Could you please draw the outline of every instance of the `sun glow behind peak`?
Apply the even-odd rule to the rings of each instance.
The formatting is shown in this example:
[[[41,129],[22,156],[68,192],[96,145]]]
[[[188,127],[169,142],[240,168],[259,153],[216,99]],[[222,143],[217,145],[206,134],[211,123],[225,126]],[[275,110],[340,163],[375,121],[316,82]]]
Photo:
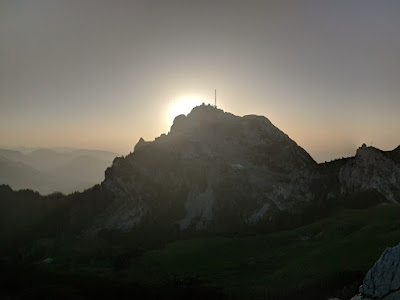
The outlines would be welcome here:
[[[176,102],[172,103],[170,108],[169,111],[169,121],[171,125],[176,116],[183,114],[185,115],[189,114],[194,107],[197,106],[201,105],[204,101],[202,100],[198,97],[185,97],[180,99]]]

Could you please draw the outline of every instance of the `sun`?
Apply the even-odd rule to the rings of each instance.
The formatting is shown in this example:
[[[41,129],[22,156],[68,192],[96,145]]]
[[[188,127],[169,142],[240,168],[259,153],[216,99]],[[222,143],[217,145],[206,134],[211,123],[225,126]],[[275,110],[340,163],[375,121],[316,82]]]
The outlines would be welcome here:
[[[184,97],[171,105],[170,112],[169,111],[170,124],[172,124],[175,117],[182,114],[186,115],[189,114],[194,107],[202,104],[203,102],[200,98],[194,97]]]

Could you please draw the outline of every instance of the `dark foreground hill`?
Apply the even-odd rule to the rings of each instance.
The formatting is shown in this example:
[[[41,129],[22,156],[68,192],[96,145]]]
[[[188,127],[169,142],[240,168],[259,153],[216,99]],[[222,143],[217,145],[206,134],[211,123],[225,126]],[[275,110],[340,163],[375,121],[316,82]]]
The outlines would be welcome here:
[[[111,236],[87,239],[69,235],[55,236],[48,233],[1,255],[0,266],[7,275],[0,284],[0,288],[4,295],[21,299],[69,299],[73,298],[86,299],[100,298],[181,299],[325,299],[335,296],[345,300],[358,293],[358,288],[365,275],[386,247],[396,245],[400,239],[400,207],[390,204],[376,206],[366,209],[349,209],[336,212],[329,217],[291,230],[246,235],[224,236],[218,235],[197,237],[150,245],[148,240],[117,234]]]

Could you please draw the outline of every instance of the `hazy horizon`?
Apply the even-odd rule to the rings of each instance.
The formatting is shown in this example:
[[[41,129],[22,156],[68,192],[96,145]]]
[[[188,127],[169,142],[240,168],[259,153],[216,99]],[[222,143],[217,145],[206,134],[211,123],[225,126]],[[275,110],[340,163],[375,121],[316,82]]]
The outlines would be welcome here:
[[[392,150],[400,144],[398,136],[400,103],[398,97],[400,93],[400,35],[400,1],[257,1],[249,3],[241,1],[196,2],[178,1],[69,1],[57,2],[40,0],[32,2],[1,1],[0,9],[0,144],[47,148],[64,147],[99,149],[125,154],[131,152],[140,137],[151,140],[170,130],[172,114],[187,111],[187,107],[178,104],[186,101],[191,105],[214,102],[214,88],[218,93],[218,107],[239,116],[250,114],[263,115],[309,153],[318,162],[354,155],[357,147],[364,143],[385,150]]]
[[[47,149],[56,151],[61,153],[67,151],[65,152],[76,150],[103,151],[114,153],[117,156],[122,156],[126,155],[134,150],[134,146],[136,145],[140,138],[138,140],[133,142],[132,147],[128,149],[121,148],[109,146],[109,148],[106,146],[102,148],[96,148],[80,147],[80,145],[76,145],[62,146],[61,144],[49,145],[38,145],[34,146],[30,145],[14,145],[0,144],[0,149],[14,150],[19,151],[23,153],[29,153],[36,150]],[[320,149],[320,153],[324,153],[318,156],[318,151],[316,156],[307,150],[307,146],[301,145],[295,140],[294,140],[297,144],[306,150],[318,163],[322,163],[325,161],[330,161],[346,157],[354,156],[357,149],[359,147],[364,143],[368,146],[372,146],[384,151],[389,151],[393,150],[400,145],[396,145],[392,148],[382,148],[377,145],[373,144],[373,141],[362,141],[362,143],[351,145],[347,148],[337,152],[333,151],[329,151],[329,149]],[[165,132],[162,132],[158,135],[153,138],[145,139],[147,141],[152,141],[163,134],[168,134],[169,130]],[[188,115],[188,113],[183,113],[184,115]]]
[[[73,146],[51,146],[47,145],[41,146],[14,145],[0,144],[0,149],[9,150],[13,150],[18,151],[25,154],[33,151],[40,150],[53,150],[53,151],[62,153],[65,152],[70,152],[78,150],[97,151],[102,151],[116,154],[117,155],[125,155],[125,154],[121,152],[113,151],[107,149],[95,148],[81,148]]]

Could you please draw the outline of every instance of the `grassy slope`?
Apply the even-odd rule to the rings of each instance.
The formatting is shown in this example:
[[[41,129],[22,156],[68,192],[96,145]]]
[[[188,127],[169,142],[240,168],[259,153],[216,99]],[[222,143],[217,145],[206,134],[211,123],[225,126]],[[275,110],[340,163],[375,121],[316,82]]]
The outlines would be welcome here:
[[[386,247],[397,245],[400,240],[400,206],[382,205],[363,210],[345,210],[312,224],[288,231],[250,236],[230,237],[211,237],[195,238],[173,242],[159,249],[145,252],[141,255],[131,255],[132,248],[94,240],[60,240],[40,241],[28,250],[24,258],[24,264],[35,262],[35,268],[41,269],[45,278],[51,278],[57,285],[57,275],[64,286],[76,288],[76,277],[83,278],[79,284],[84,286],[85,279],[91,282],[101,280],[103,286],[112,281],[110,288],[116,284],[127,287],[136,286],[149,290],[166,291],[177,288],[207,287],[212,291],[222,290],[225,295],[242,298],[290,299],[295,295],[300,299],[324,299],[320,296],[337,294],[341,287],[349,285],[351,289],[340,296],[354,294],[363,276],[378,258]],[[54,263],[47,266],[37,262],[49,256],[54,258]]]
[[[346,281],[345,277],[355,273],[364,274],[374,263],[386,247],[396,245],[400,240],[400,206],[382,205],[364,210],[347,210],[307,226],[284,232],[246,237],[224,238],[201,238],[175,242],[160,250],[148,252],[138,260],[132,262],[131,270],[138,272],[143,283],[152,283],[156,280],[162,281],[166,278],[182,278],[196,276],[209,283],[223,288],[227,294],[260,296],[266,294],[290,294],[290,290],[299,290],[305,286],[334,285],[334,281]]]

